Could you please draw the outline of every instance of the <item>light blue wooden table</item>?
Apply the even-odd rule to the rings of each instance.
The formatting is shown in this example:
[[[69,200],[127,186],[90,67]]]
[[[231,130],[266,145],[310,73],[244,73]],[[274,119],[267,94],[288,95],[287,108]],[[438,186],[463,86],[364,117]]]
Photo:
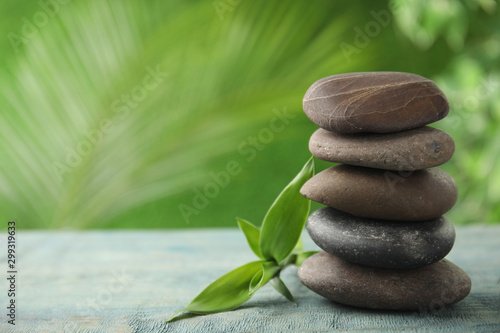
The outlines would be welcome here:
[[[311,292],[298,281],[295,268],[289,267],[282,276],[300,305],[294,306],[268,286],[258,291],[254,298],[237,310],[219,314],[192,317],[170,323],[164,323],[169,316],[184,306],[208,284],[226,272],[254,258],[241,232],[236,229],[165,231],[18,231],[18,280],[17,317],[15,329],[6,323],[6,310],[2,310],[0,332],[324,332],[353,330],[357,331],[456,332],[500,332],[500,227],[486,227],[475,226],[457,228],[457,241],[448,258],[460,266],[470,275],[473,284],[471,294],[462,302],[444,310],[426,314],[359,309],[332,303]],[[5,309],[7,282],[3,277],[1,284],[1,308]],[[2,263],[6,263],[6,235],[0,239]],[[316,249],[312,242],[306,237],[306,249]]]

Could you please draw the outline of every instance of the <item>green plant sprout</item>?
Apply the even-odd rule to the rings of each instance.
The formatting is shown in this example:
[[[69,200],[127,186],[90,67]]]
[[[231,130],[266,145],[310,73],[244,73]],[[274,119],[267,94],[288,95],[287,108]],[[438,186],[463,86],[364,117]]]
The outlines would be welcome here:
[[[286,267],[293,264],[300,266],[302,262],[318,251],[304,251],[300,239],[310,208],[310,200],[303,197],[299,192],[303,184],[314,175],[314,162],[312,156],[294,179],[287,185],[272,204],[264,218],[261,228],[243,219],[237,219],[238,225],[245,235],[251,249],[260,260],[254,261],[235,269],[216,280],[205,289],[184,308],[173,315],[167,322],[172,321],[181,313],[186,311],[195,314],[209,314],[232,310],[249,300],[257,290],[270,281],[273,288],[297,306],[295,299],[280,277],[281,271]]]

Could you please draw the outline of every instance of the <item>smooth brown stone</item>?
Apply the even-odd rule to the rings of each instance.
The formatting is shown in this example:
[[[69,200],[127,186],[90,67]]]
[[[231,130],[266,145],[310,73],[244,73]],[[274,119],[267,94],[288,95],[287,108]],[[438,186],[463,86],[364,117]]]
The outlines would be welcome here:
[[[306,182],[299,192],[307,198],[353,215],[368,218],[408,221],[421,221],[439,217],[451,209],[457,199],[457,187],[453,177],[443,170],[436,168],[432,168],[403,173],[399,172],[340,164],[327,169],[319,173]]]
[[[350,263],[325,252],[320,252],[307,259],[298,270],[299,279],[303,284],[316,293],[326,298],[339,303],[365,308],[395,310],[424,310],[440,308],[459,302],[469,294],[471,287],[471,281],[468,275],[459,267],[445,259],[423,267],[405,270],[401,270],[373,267]]]
[[[433,167],[443,164],[450,160],[455,150],[454,140],[447,133],[434,128],[425,126],[410,130],[393,133],[383,134],[367,133],[343,134],[327,131],[321,128],[314,132],[309,141],[309,149],[314,156],[322,160],[339,163],[389,170],[401,170],[410,171]]]
[[[357,133],[364,132],[387,133],[411,129],[435,122],[445,117],[449,111],[449,104],[444,94],[431,80],[415,74],[396,72],[366,72],[364,73],[349,73],[330,76],[316,81],[307,91],[303,100],[303,107],[306,114],[315,124],[324,129],[341,133]]]

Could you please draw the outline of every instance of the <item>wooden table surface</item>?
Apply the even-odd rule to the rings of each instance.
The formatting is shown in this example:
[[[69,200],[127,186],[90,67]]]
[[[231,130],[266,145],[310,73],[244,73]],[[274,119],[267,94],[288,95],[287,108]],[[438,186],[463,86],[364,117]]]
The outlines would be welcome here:
[[[8,285],[5,277],[0,280],[2,313],[0,332],[297,332],[362,331],[453,332],[500,332],[500,226],[473,226],[457,228],[457,241],[448,258],[465,270],[472,278],[472,292],[464,301],[446,309],[428,313],[381,311],[354,308],[333,303],[311,292],[298,281],[295,267],[287,268],[281,276],[299,303],[298,308],[288,302],[269,285],[259,290],[249,302],[235,311],[204,316],[194,316],[170,323],[165,322],[174,312],[182,308],[207,285],[220,276],[243,263],[255,260],[241,232],[236,229],[185,230],[175,231],[17,231],[18,262],[16,310],[16,327],[7,324],[6,310]],[[2,263],[6,268],[6,235],[0,239]],[[318,249],[306,235],[305,244],[307,249]]]

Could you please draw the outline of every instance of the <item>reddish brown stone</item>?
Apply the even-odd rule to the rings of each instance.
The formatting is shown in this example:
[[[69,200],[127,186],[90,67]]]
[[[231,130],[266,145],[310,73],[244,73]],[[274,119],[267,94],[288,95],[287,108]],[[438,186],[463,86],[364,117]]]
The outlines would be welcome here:
[[[453,155],[455,148],[454,140],[446,133],[434,128],[425,126],[410,130],[393,133],[383,134],[368,133],[342,134],[319,129],[311,136],[309,143],[309,149],[314,156],[325,161],[390,170],[416,170],[433,167],[446,163]]]
[[[360,307],[378,309],[407,310],[421,310],[426,312],[433,309],[440,309],[446,306],[459,302],[469,294],[471,287],[471,281],[468,275],[460,268],[446,259],[420,268],[402,270],[373,267],[350,263],[325,252],[320,252],[307,259],[300,267],[298,273],[299,278],[303,284],[316,293],[335,302]]]
[[[445,117],[449,111],[449,104],[444,94],[431,80],[415,74],[396,72],[368,72],[364,73],[349,73],[330,76],[317,81],[308,89],[303,100],[303,105],[306,115],[318,126],[327,130],[342,133],[352,133],[367,132],[384,133],[395,132],[419,127],[439,120]]]
[[[452,208],[457,198],[457,188],[454,179],[446,172],[437,168],[433,168],[403,173],[378,169],[353,166],[342,164],[325,170],[316,175],[302,186],[300,193],[307,198],[356,216],[379,219],[410,221],[426,220],[439,217]]]

